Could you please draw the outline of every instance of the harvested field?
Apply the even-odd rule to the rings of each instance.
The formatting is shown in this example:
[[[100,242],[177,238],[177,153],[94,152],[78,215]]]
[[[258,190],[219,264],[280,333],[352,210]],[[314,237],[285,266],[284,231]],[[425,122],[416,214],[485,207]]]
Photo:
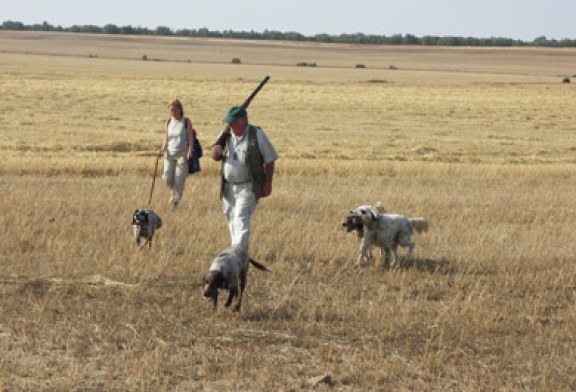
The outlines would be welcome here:
[[[206,390],[210,391],[329,390],[575,390],[576,356],[574,340],[576,277],[574,233],[576,229],[576,113],[566,109],[576,96],[573,85],[561,83],[561,76],[576,72],[573,50],[342,47],[234,41],[140,38],[0,32],[0,153],[0,224],[5,230],[0,242],[0,342],[4,353],[0,362],[0,387],[4,390]],[[200,280],[215,255],[230,242],[218,197],[218,165],[205,155],[200,173],[188,178],[183,204],[176,211],[168,207],[168,192],[158,179],[151,206],[165,221],[151,250],[135,251],[130,230],[131,212],[147,203],[167,101],[179,96],[206,149],[222,128],[221,119],[228,106],[241,102],[267,73],[272,78],[249,109],[251,120],[264,128],[280,153],[272,196],[262,200],[253,218],[251,255],[274,270],[270,275],[251,269],[242,312],[235,314],[221,307],[216,313],[201,298]],[[427,217],[431,230],[416,237],[415,259],[394,270],[385,270],[378,259],[362,269],[353,267],[359,244],[355,235],[347,235],[339,224],[351,207],[381,201],[390,212]],[[295,66],[298,61],[314,61],[323,66],[308,70]],[[242,57],[242,65],[228,64],[232,57]],[[143,52],[160,61],[141,61]],[[355,63],[367,63],[368,69],[354,69]],[[385,69],[393,61],[400,69]]]

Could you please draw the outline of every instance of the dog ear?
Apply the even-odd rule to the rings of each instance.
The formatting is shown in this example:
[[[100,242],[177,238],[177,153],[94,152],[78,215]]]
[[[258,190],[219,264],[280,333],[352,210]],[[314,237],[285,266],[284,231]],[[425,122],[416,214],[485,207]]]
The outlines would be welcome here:
[[[362,215],[365,215],[370,214],[371,218],[374,220],[376,220],[377,216],[373,209],[371,208],[367,208],[365,209],[361,209],[360,211]]]

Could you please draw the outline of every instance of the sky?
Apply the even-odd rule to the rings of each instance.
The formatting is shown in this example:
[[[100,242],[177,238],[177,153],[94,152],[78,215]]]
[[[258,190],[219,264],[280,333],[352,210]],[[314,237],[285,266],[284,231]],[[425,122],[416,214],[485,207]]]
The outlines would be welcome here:
[[[103,26],[110,23],[119,26],[145,27],[153,29],[161,25],[175,30],[207,28],[211,30],[257,31],[272,30],[284,32],[294,31],[309,36],[323,33],[333,35],[359,33],[391,36],[395,34],[412,34],[419,37],[427,35],[472,37],[479,38],[502,37],[531,41],[543,35],[549,39],[576,38],[576,0],[343,0],[243,0],[171,0],[165,3],[161,1],[137,0],[0,0],[0,23],[9,20],[23,23],[27,25],[46,22],[54,26],[91,25]]]

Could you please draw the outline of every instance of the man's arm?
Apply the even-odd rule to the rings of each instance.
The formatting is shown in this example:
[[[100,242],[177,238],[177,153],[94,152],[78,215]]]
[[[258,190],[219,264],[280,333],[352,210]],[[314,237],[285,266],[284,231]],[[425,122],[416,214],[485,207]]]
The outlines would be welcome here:
[[[230,134],[230,131],[226,130],[222,131],[218,137],[219,141],[223,135],[227,132],[227,134],[225,138],[223,138],[223,144],[217,143],[213,144],[211,149],[212,155],[212,159],[216,161],[220,161],[223,157],[224,150],[224,146],[227,140],[227,138]]]
[[[261,197],[265,197],[269,196],[272,192],[272,183],[275,167],[275,163],[273,160],[272,162],[265,164],[265,180],[262,191]]]

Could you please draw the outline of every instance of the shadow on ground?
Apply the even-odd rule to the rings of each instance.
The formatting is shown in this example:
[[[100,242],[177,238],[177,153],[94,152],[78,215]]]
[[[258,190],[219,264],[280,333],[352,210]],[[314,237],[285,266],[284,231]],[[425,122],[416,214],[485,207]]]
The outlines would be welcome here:
[[[447,260],[444,256],[440,259],[424,258],[413,258],[407,261],[401,263],[398,268],[405,270],[416,270],[422,272],[426,272],[435,274],[452,275],[459,272],[455,264]]]

